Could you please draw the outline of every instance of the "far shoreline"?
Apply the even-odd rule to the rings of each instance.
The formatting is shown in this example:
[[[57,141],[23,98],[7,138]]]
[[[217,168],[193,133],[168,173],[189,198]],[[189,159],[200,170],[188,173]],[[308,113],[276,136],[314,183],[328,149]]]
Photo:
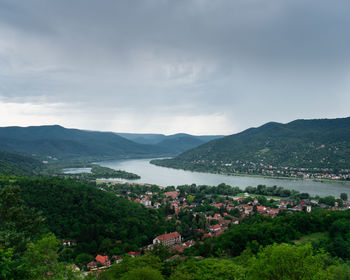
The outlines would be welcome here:
[[[349,185],[350,187],[350,181],[344,181],[336,179],[316,179],[318,178],[310,179],[289,177],[275,176],[268,176],[256,174],[238,173],[226,173],[222,172],[206,171],[201,171],[182,168],[177,168],[160,165],[151,162],[153,159],[148,162],[149,163],[159,167],[163,167],[172,169],[179,170],[209,174],[214,174],[228,176],[250,177],[256,178],[273,179],[283,180],[300,181],[318,182],[321,183],[332,183],[336,184]]]

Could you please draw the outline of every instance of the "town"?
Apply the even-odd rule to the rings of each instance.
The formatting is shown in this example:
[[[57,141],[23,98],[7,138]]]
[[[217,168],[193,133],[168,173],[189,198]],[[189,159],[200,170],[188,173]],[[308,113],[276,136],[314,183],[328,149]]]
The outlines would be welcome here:
[[[230,174],[234,175],[236,174],[253,175],[257,175],[271,177],[278,177],[298,179],[329,180],[350,181],[350,169],[346,169],[340,168],[341,169],[314,167],[299,167],[281,166],[277,166],[266,163],[263,161],[257,162],[238,160],[234,162],[207,160],[202,159],[200,160],[196,160],[191,162],[195,168],[189,168],[191,169],[200,171],[200,166],[204,166],[215,173]]]
[[[331,210],[344,210],[349,209],[350,205],[347,201],[347,194],[343,193],[339,199],[329,196],[323,198],[313,197],[306,193],[301,193],[275,186],[269,187],[262,185],[255,187],[248,187],[244,190],[224,184],[215,187],[205,186],[187,185],[175,187],[169,186],[164,188],[156,185],[130,183],[108,180],[96,180],[96,186],[101,190],[129,200],[160,212],[164,215],[169,231],[159,236],[154,236],[153,242],[135,251],[129,251],[126,255],[133,258],[144,254],[149,251],[156,250],[161,246],[167,250],[168,257],[166,261],[170,261],[177,258],[183,258],[184,252],[197,243],[202,243],[207,238],[217,237],[227,230],[241,223],[241,221],[255,215],[261,215],[273,218],[283,213],[310,212],[318,208],[323,208]],[[80,268],[93,272],[97,272],[108,268],[114,263],[122,262],[123,255],[115,255],[109,256],[105,252],[101,252],[93,260]],[[63,246],[75,246],[74,241],[64,240]]]

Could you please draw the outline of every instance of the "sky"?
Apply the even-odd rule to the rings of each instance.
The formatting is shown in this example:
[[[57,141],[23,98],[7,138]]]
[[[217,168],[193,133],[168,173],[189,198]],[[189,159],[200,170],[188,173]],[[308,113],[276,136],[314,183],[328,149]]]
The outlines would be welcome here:
[[[297,119],[348,117],[350,113],[350,16],[350,2],[346,0],[191,0],[51,0],[0,0],[0,126],[21,126],[59,124],[66,127],[104,131],[171,134],[181,132],[196,134],[231,134],[272,121],[285,123]]]

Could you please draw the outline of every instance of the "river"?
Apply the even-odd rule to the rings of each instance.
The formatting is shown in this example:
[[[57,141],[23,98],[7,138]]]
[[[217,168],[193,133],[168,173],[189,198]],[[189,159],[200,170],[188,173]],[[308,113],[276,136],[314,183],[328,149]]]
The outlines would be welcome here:
[[[312,195],[326,196],[331,195],[339,197],[340,193],[346,193],[350,196],[350,184],[333,183],[325,182],[317,182],[309,180],[298,180],[280,179],[246,176],[232,176],[188,171],[156,166],[149,163],[150,159],[131,159],[129,160],[119,160],[99,162],[99,165],[118,170],[118,169],[130,172],[135,173],[141,176],[141,179],[129,181],[131,182],[155,184],[161,186],[175,186],[187,184],[191,184],[216,186],[221,183],[224,183],[233,186],[237,186],[243,189],[248,186],[256,186],[259,184],[263,184],[269,186],[277,185],[289,189],[294,189],[302,192],[306,192]]]

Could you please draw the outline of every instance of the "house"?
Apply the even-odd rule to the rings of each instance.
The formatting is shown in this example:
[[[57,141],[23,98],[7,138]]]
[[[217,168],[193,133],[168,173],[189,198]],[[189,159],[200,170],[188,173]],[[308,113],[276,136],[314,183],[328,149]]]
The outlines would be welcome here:
[[[117,255],[113,255],[115,256],[112,256],[112,258],[115,262],[117,264],[121,262],[122,261],[122,257]]]
[[[296,201],[288,198],[286,199],[281,199],[280,202],[281,205],[287,205],[289,204],[293,206],[294,204],[295,206]]]
[[[223,203],[216,203],[218,204],[214,204],[213,206],[219,209],[223,206]]]
[[[161,235],[156,237],[153,241],[153,244],[160,244],[160,243],[164,245],[165,246],[170,246],[181,243],[181,235],[177,232],[171,232],[173,233],[165,234]]]
[[[159,202],[155,202],[154,204],[154,208],[158,209],[161,205]]]
[[[93,261],[91,262],[86,265],[88,269],[93,269],[97,267],[98,263],[95,261]]]
[[[80,269],[77,265],[73,264],[72,265],[68,265],[67,268],[71,269],[73,271],[80,271]]]
[[[213,219],[220,220],[222,219],[221,215],[217,213],[215,213],[213,217]]]
[[[239,224],[239,218],[235,217],[231,217],[233,218],[231,219],[233,224]]]
[[[203,234],[202,239],[203,241],[206,237],[207,238],[214,236],[210,233],[206,233],[204,234]]]
[[[269,214],[274,217],[275,216],[279,213],[280,209],[277,209],[273,208],[269,210]]]
[[[210,231],[215,232],[222,230],[221,229],[220,225],[218,224],[215,225],[210,227]]]
[[[186,247],[186,246],[182,244],[178,244],[173,246],[170,248],[170,251],[175,251],[179,253],[183,253],[183,252]]]
[[[172,197],[170,198],[176,199],[179,195],[179,193],[175,191],[171,191],[173,192],[165,192],[165,194],[166,198]]]
[[[109,260],[108,256],[97,255],[95,258],[96,262],[102,264],[104,266],[110,266],[111,264],[110,260]]]
[[[195,241],[193,240],[189,240],[184,243],[182,244],[189,248],[189,247],[193,247],[191,246],[195,245]]]
[[[150,207],[152,203],[151,202],[147,197],[143,198],[142,197],[141,204],[144,205],[146,207]]]
[[[72,246],[76,246],[78,244],[74,241],[68,240],[62,240],[62,245],[64,246],[68,246],[68,247]]]
[[[133,258],[134,258],[139,254],[133,251],[129,251],[131,252],[128,252],[128,255]]]

